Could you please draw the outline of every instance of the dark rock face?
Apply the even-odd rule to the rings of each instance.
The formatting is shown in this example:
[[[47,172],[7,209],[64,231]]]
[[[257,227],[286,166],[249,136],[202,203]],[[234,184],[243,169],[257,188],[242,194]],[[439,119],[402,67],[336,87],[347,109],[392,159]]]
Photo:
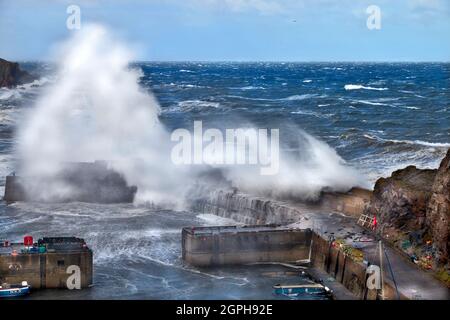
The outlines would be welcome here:
[[[381,178],[376,182],[371,205],[367,208],[368,213],[376,216],[379,224],[379,231],[383,233],[385,229],[392,228],[407,232],[420,230],[425,227],[426,215],[428,202],[432,194],[432,187],[436,174],[436,170],[420,170],[413,166],[407,168],[395,171],[389,178]]]
[[[0,87],[6,87],[10,88],[15,86],[21,84],[33,81],[34,77],[29,74],[28,72],[21,70],[18,63],[10,62],[6,60],[0,58]]]
[[[448,264],[450,224],[450,149],[438,170],[420,169],[412,166],[393,172],[392,177],[378,179],[375,185],[372,200],[364,213],[376,216],[378,223],[377,232],[385,238],[400,246],[400,242],[409,242],[429,255],[433,255],[435,262],[442,264]],[[406,243],[406,247],[411,246]]]
[[[426,217],[426,224],[430,231],[437,257],[441,263],[447,263],[448,259],[450,240],[450,158],[450,148],[446,156],[439,167],[432,189],[432,195],[428,205]]]

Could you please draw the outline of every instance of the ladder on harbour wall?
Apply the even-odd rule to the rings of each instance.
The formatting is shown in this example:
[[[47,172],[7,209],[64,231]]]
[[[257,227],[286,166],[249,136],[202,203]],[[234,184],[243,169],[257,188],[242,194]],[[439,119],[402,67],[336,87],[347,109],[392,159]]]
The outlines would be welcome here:
[[[375,216],[365,215],[367,214],[361,214],[357,222],[357,224],[365,228],[368,228],[373,229],[373,227]]]

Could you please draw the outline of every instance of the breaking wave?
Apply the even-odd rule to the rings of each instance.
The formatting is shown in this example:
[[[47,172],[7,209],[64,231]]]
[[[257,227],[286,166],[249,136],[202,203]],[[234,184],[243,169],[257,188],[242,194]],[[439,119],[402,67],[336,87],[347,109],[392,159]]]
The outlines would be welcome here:
[[[398,144],[416,145],[428,147],[439,148],[450,148],[450,143],[445,143],[431,142],[419,140],[406,140],[386,139],[382,138],[375,135],[364,134],[364,137],[371,140],[375,140],[383,142]]]
[[[344,86],[345,91],[346,90],[362,90],[360,89],[367,90],[371,90],[384,91],[389,89],[387,88],[379,88],[367,86],[351,84],[348,84]]]

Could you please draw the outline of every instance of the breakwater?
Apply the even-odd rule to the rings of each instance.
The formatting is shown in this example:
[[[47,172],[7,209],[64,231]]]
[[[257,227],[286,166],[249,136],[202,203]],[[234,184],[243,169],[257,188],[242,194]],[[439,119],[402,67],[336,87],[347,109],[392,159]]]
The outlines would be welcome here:
[[[195,227],[183,228],[182,235],[182,257],[184,261],[191,265],[203,267],[226,265],[235,265],[252,263],[275,262],[294,262],[302,260],[309,260],[312,231],[308,229],[301,230],[297,229],[286,228],[274,225],[265,225],[263,226],[250,226],[238,227],[234,226],[216,227]]]
[[[372,195],[371,191],[358,188],[354,188],[346,193],[323,193],[321,197],[315,202],[307,203],[296,203],[280,201],[235,192],[220,190],[212,192],[205,197],[195,200],[192,205],[193,210],[217,215],[222,217],[229,218],[242,223],[250,225],[271,224],[287,224],[296,222],[305,216],[306,213],[318,211],[335,211],[340,212],[355,218],[362,214],[369,203]]]
[[[214,191],[206,197],[195,200],[191,208],[195,211],[199,211],[204,213],[208,213],[231,219],[249,225],[276,224],[287,224],[297,221],[303,212],[301,210],[294,208],[283,202],[269,200],[264,198],[243,194],[233,192],[221,191]]]
[[[360,257],[357,258],[353,256],[339,244],[335,243],[334,232],[323,232],[319,216],[323,215],[323,210],[334,210],[347,208],[350,213],[349,217],[356,225],[356,218],[363,210],[367,202],[368,193],[338,194],[328,194],[324,200],[309,206],[296,206],[291,203],[271,200],[233,192],[217,191],[212,193],[209,197],[198,200],[193,204],[193,209],[205,213],[215,214],[222,217],[230,218],[242,223],[260,225],[269,223],[292,224],[303,219],[316,221],[315,229],[311,231],[311,236],[309,241],[310,263],[311,267],[323,270],[335,279],[334,281],[341,284],[357,298],[371,300],[377,298],[377,291],[367,288],[367,262]],[[394,285],[391,280],[385,278],[384,289],[384,299],[397,299],[397,294]],[[290,260],[278,260],[275,262],[287,262]],[[404,294],[399,298],[407,298]]]

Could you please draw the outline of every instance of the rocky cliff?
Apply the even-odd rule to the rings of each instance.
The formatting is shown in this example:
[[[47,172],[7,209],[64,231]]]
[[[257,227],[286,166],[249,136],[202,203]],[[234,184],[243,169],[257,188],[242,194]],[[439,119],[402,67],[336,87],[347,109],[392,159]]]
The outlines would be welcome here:
[[[33,81],[34,77],[29,74],[28,72],[21,70],[19,64],[5,60],[0,58],[0,87],[6,87],[10,88],[15,86],[21,84]]]
[[[430,231],[432,237],[433,245],[436,251],[436,258],[442,263],[447,263],[448,259],[450,239],[449,234],[450,236],[450,148],[446,155],[439,168],[432,187],[432,194],[428,206],[426,216],[426,224]]]
[[[387,178],[381,178],[376,182],[371,203],[367,210],[371,214],[376,216],[379,224],[379,232],[384,233],[388,233],[392,228],[398,230],[407,232],[422,230],[425,225],[427,205],[432,193],[432,187],[436,174],[436,170],[422,170],[410,165],[409,167],[393,172],[391,176]]]
[[[443,264],[448,263],[449,243],[450,187],[450,149],[438,170],[420,169],[412,166],[393,172],[389,178],[380,178],[375,185],[372,200],[366,209],[366,213],[376,216],[378,223],[377,232],[407,253],[417,262],[427,268],[432,268],[434,263]]]

